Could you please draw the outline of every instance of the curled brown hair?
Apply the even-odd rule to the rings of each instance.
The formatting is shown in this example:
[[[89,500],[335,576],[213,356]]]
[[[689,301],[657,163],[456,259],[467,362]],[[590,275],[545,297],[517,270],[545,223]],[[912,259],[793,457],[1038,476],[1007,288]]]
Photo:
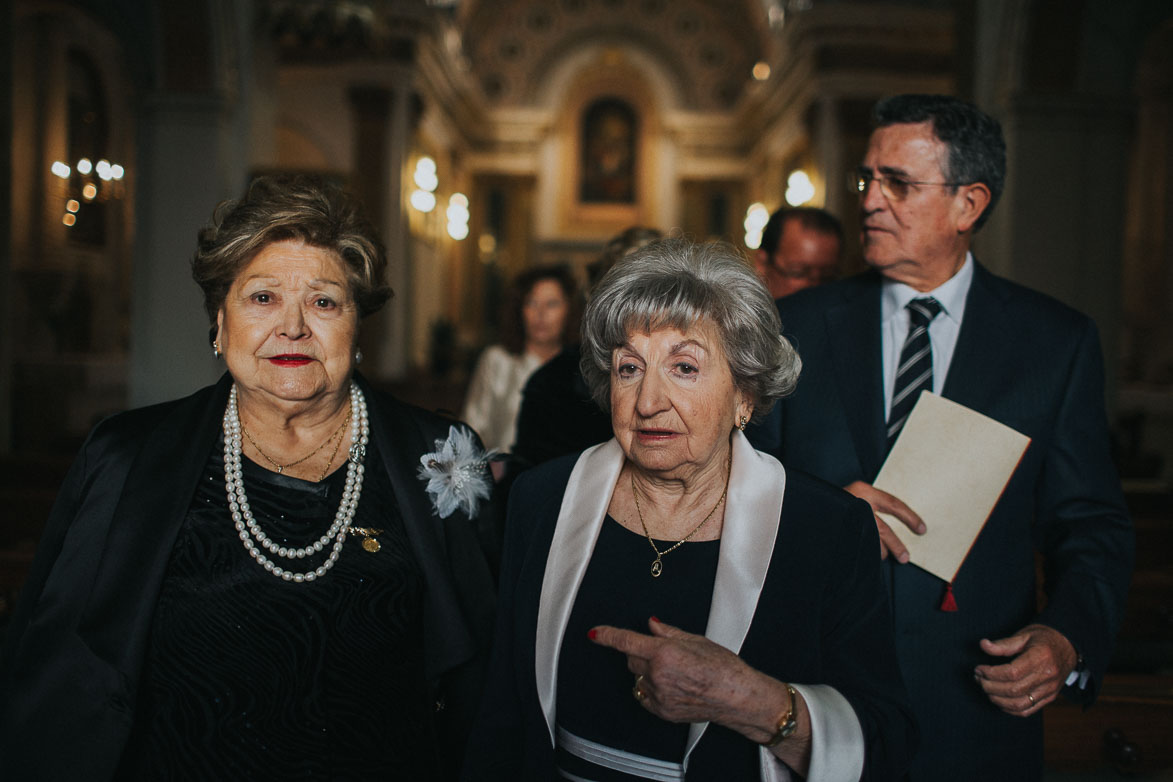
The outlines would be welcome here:
[[[193,277],[203,291],[205,308],[214,333],[217,315],[235,278],[263,248],[274,242],[296,240],[337,253],[342,259],[351,293],[361,318],[376,311],[393,295],[385,276],[387,263],[385,249],[375,229],[353,196],[322,178],[308,175],[274,175],[254,178],[242,199],[220,203],[213,213],[212,221],[199,232],[197,249],[191,261]]]

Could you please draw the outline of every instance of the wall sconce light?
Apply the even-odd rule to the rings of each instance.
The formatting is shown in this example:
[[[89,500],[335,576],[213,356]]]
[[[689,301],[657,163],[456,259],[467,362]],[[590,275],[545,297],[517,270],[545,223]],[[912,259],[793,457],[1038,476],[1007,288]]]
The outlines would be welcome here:
[[[421,189],[417,189],[410,195],[410,202],[413,207],[419,211],[425,213],[429,213],[435,208],[436,202],[434,194]]]
[[[785,198],[786,202],[791,206],[797,207],[808,202],[814,197],[815,189],[810,177],[802,169],[793,171],[788,177]]]
[[[755,202],[748,207],[743,225],[745,229],[744,243],[750,249],[759,249],[762,238],[762,232],[769,219],[770,214],[766,207],[761,202]]]
[[[453,240],[460,241],[466,238],[469,233],[469,202],[467,196],[458,192],[450,196],[446,214],[448,221],[447,226],[448,234]]]
[[[416,189],[411,194],[409,200],[412,206],[420,212],[429,213],[436,207],[436,199],[434,193],[438,186],[438,178],[436,172],[436,162],[431,158],[425,155],[417,161],[412,179],[416,185]]]
[[[63,180],[65,207],[65,211],[62,216],[62,223],[69,228],[76,224],[82,203],[101,202],[122,197],[122,182],[125,176],[125,170],[123,166],[101,158],[95,163],[88,158],[82,156],[72,168],[63,161],[54,161],[50,167],[51,174]]]

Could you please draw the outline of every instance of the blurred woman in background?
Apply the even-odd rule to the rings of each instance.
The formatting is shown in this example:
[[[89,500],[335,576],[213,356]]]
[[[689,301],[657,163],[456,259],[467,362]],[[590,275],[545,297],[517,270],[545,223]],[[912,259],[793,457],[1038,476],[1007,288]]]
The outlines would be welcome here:
[[[564,454],[577,452],[612,438],[611,419],[594,401],[579,368],[581,353],[576,340],[534,372],[525,385],[517,418],[516,436],[512,449],[513,455],[521,468],[536,465]],[[587,266],[588,291],[594,287],[618,260],[663,236],[658,229],[634,225],[609,240],[600,257]]]
[[[486,447],[504,452],[511,450],[516,438],[516,425],[523,387],[533,372],[560,352],[566,343],[574,340],[578,325],[576,315],[577,285],[569,269],[563,266],[542,266],[528,270],[515,278],[503,324],[501,344],[491,345],[483,352],[471,379],[462,416],[479,434]]]

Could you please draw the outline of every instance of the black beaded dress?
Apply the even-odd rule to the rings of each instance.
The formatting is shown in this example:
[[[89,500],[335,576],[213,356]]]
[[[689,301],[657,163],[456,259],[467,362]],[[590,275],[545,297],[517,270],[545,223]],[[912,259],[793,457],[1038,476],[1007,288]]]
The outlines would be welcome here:
[[[349,535],[336,565],[315,582],[290,583],[268,573],[245,551],[228,512],[221,442],[210,458],[174,546],[155,611],[131,737],[121,763],[119,779],[348,780],[388,779],[427,780],[437,777],[437,745],[424,666],[422,607],[425,582],[411,549],[388,478],[376,448],[368,446],[362,492],[353,525],[381,529],[378,552],[364,551],[361,535]],[[316,539],[332,524],[347,477],[344,466],[319,483],[273,473],[243,458],[243,479],[252,511],[265,533],[282,545],[302,548]],[[301,572],[317,567],[329,554],[328,550],[288,566]]]

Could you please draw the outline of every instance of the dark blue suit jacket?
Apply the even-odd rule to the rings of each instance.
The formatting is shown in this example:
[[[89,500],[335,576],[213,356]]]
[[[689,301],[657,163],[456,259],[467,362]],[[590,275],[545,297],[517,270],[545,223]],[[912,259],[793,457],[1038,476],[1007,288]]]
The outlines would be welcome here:
[[[979,639],[1006,637],[1035,620],[1058,629],[1074,644],[1092,675],[1088,690],[1070,693],[1091,702],[1107,666],[1122,613],[1133,561],[1133,533],[1110,454],[1098,333],[1090,319],[1050,298],[995,276],[977,264],[943,395],[1032,437],[1031,444],[956,577],[953,589],[959,609],[955,614],[939,610],[946,584],[914,565],[886,564],[900,663],[923,735],[912,777],[917,780],[1039,779],[1042,765],[1041,717],[1011,718],[992,705],[974,681],[973,668],[980,663],[997,662],[980,653]],[[874,481],[885,456],[880,324],[881,277],[872,272],[778,300],[784,332],[798,350],[804,366],[797,390],[755,431],[747,433],[758,448],[774,454],[786,465],[806,470],[841,487],[855,480]],[[1041,555],[1047,606],[1037,611],[1035,553]]]

